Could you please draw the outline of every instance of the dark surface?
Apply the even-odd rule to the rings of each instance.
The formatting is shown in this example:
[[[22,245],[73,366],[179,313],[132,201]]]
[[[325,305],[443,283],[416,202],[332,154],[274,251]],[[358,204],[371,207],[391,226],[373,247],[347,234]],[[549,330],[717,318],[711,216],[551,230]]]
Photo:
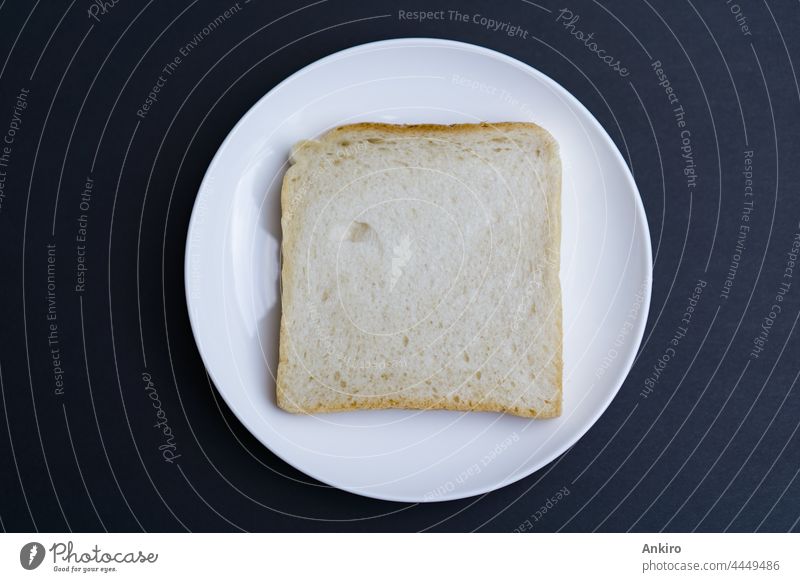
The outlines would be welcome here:
[[[544,9],[523,1],[427,3],[432,10],[454,9],[510,22],[530,31],[527,40],[489,31],[474,23],[400,21],[397,9],[419,10],[424,4],[326,1],[300,8],[287,2],[249,2],[190,53],[139,127],[136,111],[170,57],[233,2],[120,2],[96,21],[87,16],[88,1],[53,3],[6,0],[0,10],[0,131],[5,135],[21,88],[30,91],[7,165],[0,217],[0,362],[2,377],[0,428],[0,520],[7,531],[413,530],[432,530],[645,531],[797,531],[800,514],[800,411],[798,317],[800,274],[783,279],[789,249],[800,228],[800,92],[793,63],[800,54],[800,10],[796,1],[740,2],[751,34],[743,34],[726,1],[569,2],[578,24],[631,71],[626,79],[613,72],[554,18],[563,6],[542,0]],[[335,51],[374,40],[409,36],[448,37],[489,47],[533,65],[570,90],[603,124],[633,168],[649,219],[655,260],[652,306],[641,354],[620,393],[596,425],[564,456],[528,478],[480,498],[418,506],[374,501],[315,484],[266,450],[236,421],[208,380],[189,327],[183,284],[184,239],[195,195],[209,161],[238,118],[269,89],[299,68]],[[696,188],[686,188],[680,131],[650,63],[660,59],[685,111],[698,176]],[[698,278],[708,282],[688,331],[649,397],[640,394],[673,336]],[[163,462],[141,374],[150,373],[182,455],[174,464]],[[56,394],[48,333],[47,244],[55,244],[56,321],[64,383],[63,395]],[[81,193],[88,175],[94,182],[88,219],[86,290],[75,292],[76,233]],[[783,281],[792,282],[758,359],[748,355]],[[753,209],[748,223],[742,222],[744,150],[753,150]],[[750,226],[728,299],[721,296],[742,223]],[[565,486],[571,492],[536,520],[536,511]]]

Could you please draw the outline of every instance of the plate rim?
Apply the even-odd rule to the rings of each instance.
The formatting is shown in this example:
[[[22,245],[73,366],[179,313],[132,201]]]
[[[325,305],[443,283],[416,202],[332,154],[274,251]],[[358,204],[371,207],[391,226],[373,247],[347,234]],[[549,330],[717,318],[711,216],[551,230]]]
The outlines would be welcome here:
[[[630,169],[620,151],[604,127],[584,104],[559,83],[534,67],[516,58],[488,47],[450,39],[422,37],[403,37],[368,42],[337,51],[303,66],[270,89],[251,105],[231,129],[217,149],[204,174],[193,203],[185,240],[184,267],[184,290],[193,338],[203,364],[217,391],[240,423],[265,447],[284,462],[304,474],[328,486],[367,498],[404,503],[436,503],[471,498],[492,492],[524,479],[560,457],[586,435],[613,402],[629,374],[638,353],[649,320],[653,281],[653,259],[650,229],[640,192]],[[423,495],[417,497],[362,490],[334,483],[289,459],[268,445],[240,413],[227,394],[221,389],[215,373],[207,364],[209,359],[198,334],[199,324],[193,310],[191,271],[191,247],[192,235],[199,227],[198,209],[209,182],[224,151],[238,131],[265,100],[295,79],[328,62],[356,53],[365,52],[384,47],[398,48],[407,47],[428,47],[455,48],[489,57],[516,67],[532,77],[536,77],[562,96],[599,130],[599,135],[623,170],[624,177],[632,194],[635,211],[634,226],[641,224],[646,274],[646,283],[643,290],[640,312],[632,334],[634,341],[621,369],[620,375],[613,381],[613,387],[582,428],[567,439],[564,445],[538,462],[490,485],[455,490],[431,500]]]

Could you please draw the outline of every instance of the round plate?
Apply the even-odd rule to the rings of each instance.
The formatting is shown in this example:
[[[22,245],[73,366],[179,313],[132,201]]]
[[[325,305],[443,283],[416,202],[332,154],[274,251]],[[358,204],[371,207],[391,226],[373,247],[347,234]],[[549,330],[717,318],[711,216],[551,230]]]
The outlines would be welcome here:
[[[562,87],[530,66],[491,50],[454,41],[434,39],[399,39],[372,43],[341,51],[302,69],[270,91],[236,125],[215,156],[202,183],[188,231],[185,268],[187,300],[192,327],[202,358],[217,388],[237,417],[265,446],[294,467],[327,484],[369,497],[410,502],[456,499],[491,491],[531,474],[568,449],[592,426],[613,399],[629,370],[642,337],[649,306],[652,271],[650,239],[644,210],[631,174],[611,139],[590,113]],[[312,138],[337,125],[363,121],[398,123],[459,123],[485,121],[533,121],[550,131],[560,144],[563,168],[561,272],[564,326],[563,416],[550,420],[533,420],[492,413],[393,410],[352,412],[306,416],[285,413],[276,406],[275,389],[280,313],[280,189],[290,147],[298,140]]]

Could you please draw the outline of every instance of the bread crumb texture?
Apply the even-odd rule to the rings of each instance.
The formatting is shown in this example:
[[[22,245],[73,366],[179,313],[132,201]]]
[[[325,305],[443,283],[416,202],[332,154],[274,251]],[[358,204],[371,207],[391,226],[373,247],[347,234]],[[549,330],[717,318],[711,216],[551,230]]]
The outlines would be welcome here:
[[[559,278],[561,165],[556,141],[545,130],[534,124],[512,122],[450,125],[398,125],[366,123],[336,127],[317,139],[300,142],[293,148],[282,188],[282,311],[277,389],[278,406],[291,413],[317,413],[359,409],[398,408],[497,411],[536,419],[560,416],[562,405],[562,310]]]

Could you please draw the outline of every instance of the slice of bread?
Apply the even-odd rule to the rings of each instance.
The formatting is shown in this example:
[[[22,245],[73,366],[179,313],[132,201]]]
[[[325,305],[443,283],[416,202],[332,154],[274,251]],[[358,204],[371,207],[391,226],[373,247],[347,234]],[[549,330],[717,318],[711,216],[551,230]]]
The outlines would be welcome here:
[[[287,412],[312,413],[358,409],[397,408],[497,411],[544,419],[560,415],[562,398],[562,314],[559,276],[561,167],[557,143],[547,131],[532,123],[511,122],[450,125],[399,125],[368,123],[341,126],[294,147],[282,187],[282,312],[277,390],[277,404]]]

